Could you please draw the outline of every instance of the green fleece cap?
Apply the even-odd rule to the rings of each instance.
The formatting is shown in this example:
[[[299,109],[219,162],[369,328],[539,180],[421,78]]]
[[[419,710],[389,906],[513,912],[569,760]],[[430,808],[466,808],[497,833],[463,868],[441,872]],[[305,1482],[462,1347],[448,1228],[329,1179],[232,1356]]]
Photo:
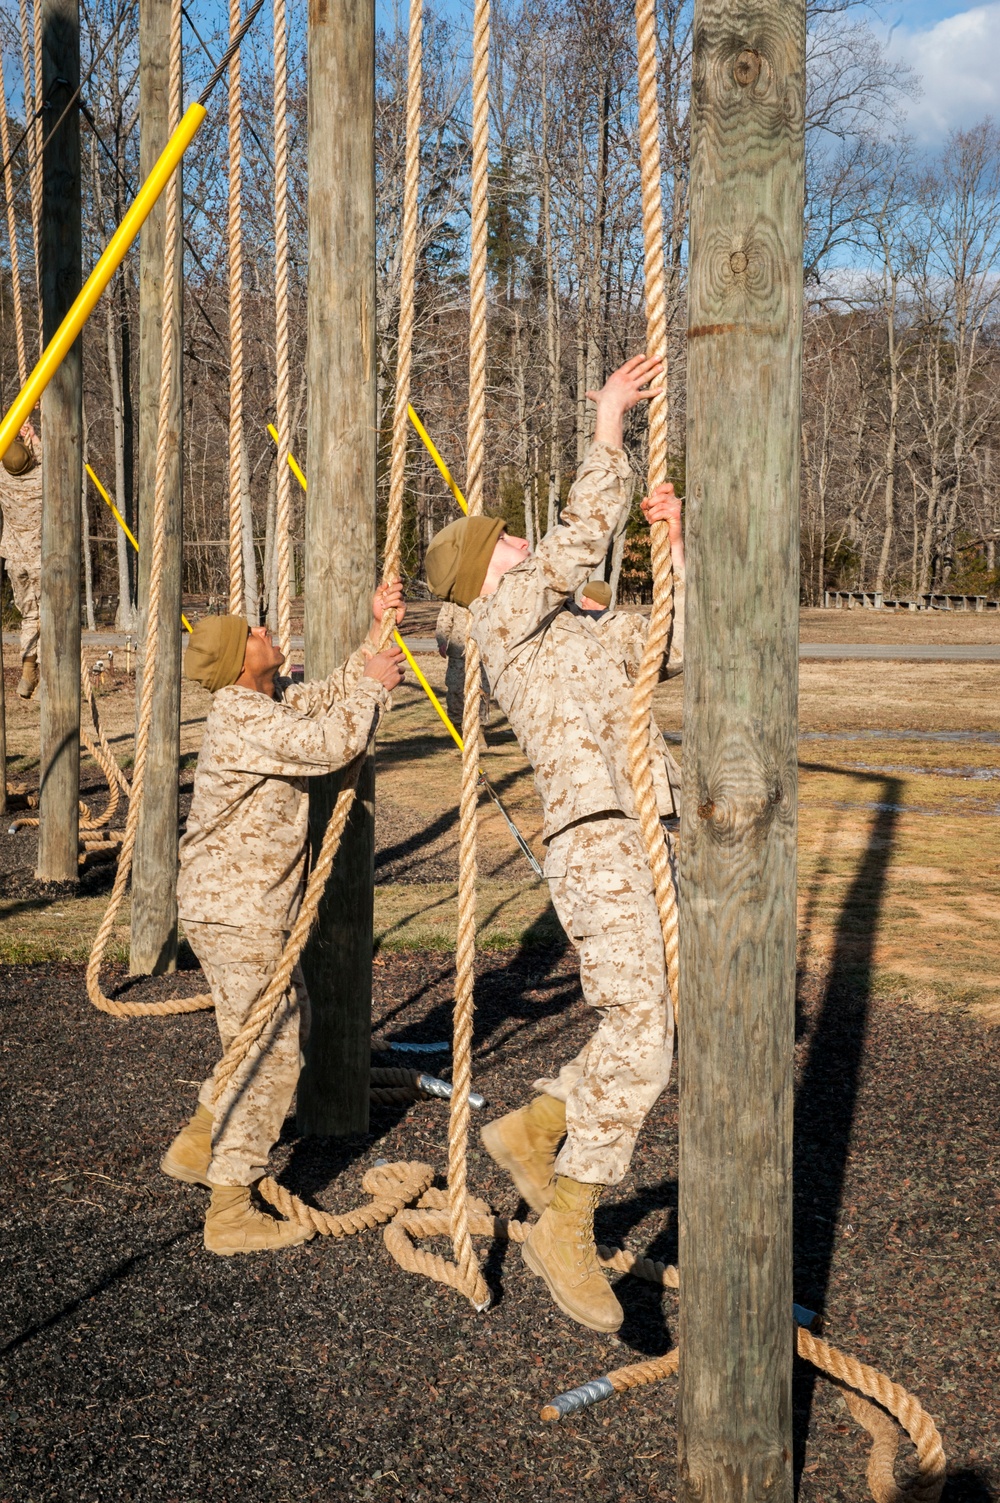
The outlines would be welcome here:
[[[461,518],[441,530],[432,540],[425,557],[425,575],[430,591],[440,599],[467,606],[480,594],[496,543],[504,529],[503,518],[481,515]]]
[[[242,672],[250,626],[246,618],[234,615],[209,615],[196,622],[184,655],[184,676],[201,684],[212,693],[235,682]]]

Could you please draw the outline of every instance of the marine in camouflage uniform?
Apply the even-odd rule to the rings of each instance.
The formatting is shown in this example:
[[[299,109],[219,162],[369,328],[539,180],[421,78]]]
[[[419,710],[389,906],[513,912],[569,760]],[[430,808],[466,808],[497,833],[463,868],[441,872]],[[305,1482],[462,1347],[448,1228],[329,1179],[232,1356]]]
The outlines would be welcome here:
[[[38,440],[27,424],[19,439],[12,443],[0,464],[0,507],[3,523],[0,539],[0,554],[4,559],[15,603],[21,615],[20,644],[22,671],[17,691],[22,698],[30,698],[38,682],[37,662],[38,656],[40,604],[42,504],[42,468],[36,457]]]
[[[568,608],[579,585],[587,581],[630,505],[634,481],[624,451],[593,444],[556,526],[531,557],[505,573],[495,593],[473,602],[471,633],[480,648],[494,692],[532,766],[543,812],[544,868],[555,910],[579,953],[584,999],[600,1013],[597,1030],[584,1050],[552,1077],[536,1082],[536,1089],[566,1104],[566,1140],[555,1163],[556,1172],[583,1183],[609,1185],[619,1182],[627,1169],[640,1126],[669,1079],[673,1041],[662,938],[651,875],[628,773],[627,737],[632,681],[640,664],[649,622],[637,613],[609,612],[597,620]],[[654,732],[654,785],[661,816],[673,817],[680,776],[657,728]],[[675,584],[675,623],[667,671],[681,670],[683,579]]]
[[[177,908],[188,939],[203,968],[212,993],[223,1050],[228,1049],[276,969],[300,907],[307,875],[308,779],[341,769],[366,749],[389,702],[389,691],[400,675],[373,676],[384,658],[396,664],[401,656],[395,648],[375,658],[368,643],[326,680],[303,685],[272,675],[264,689],[233,681],[238,638],[248,640],[247,622],[234,616],[199,623],[186,652],[185,673],[215,690],[196,769],[191,809],[181,845]],[[233,1199],[224,1190],[239,1188],[238,1206],[245,1220],[248,1188],[265,1174],[269,1154],[292,1102],[300,1069],[300,1047],[309,1026],[309,1000],[300,969],[296,966],[288,992],[267,1029],[216,1101],[215,1071],[201,1086],[198,1111],[167,1152],[161,1167],[174,1177],[210,1186],[225,1206]],[[212,1246],[212,1225],[206,1221],[206,1245],[221,1253],[274,1244],[250,1217],[250,1228],[265,1238],[244,1246]],[[219,646],[203,653],[200,630],[223,638],[222,657],[230,653],[229,665],[218,669]],[[275,672],[282,656],[260,632],[248,635],[266,643]],[[288,1236],[281,1245],[304,1238]]]
[[[579,953],[584,997],[598,1014],[598,1026],[585,1048],[553,1074],[535,1082],[535,1100],[484,1128],[481,1141],[541,1217],[521,1250],[526,1264],[544,1278],[559,1307],[581,1323],[602,1331],[618,1329],[623,1313],[596,1262],[592,1215],[602,1188],[623,1179],[643,1120],[667,1083],[672,1059],[673,1029],[660,920],[628,770],[627,741],[631,691],[649,628],[643,616],[624,612],[591,613],[575,605],[574,594],[603,559],[632,502],[633,478],[621,444],[622,414],[649,392],[659,363],[640,356],[611,377],[599,395],[595,438],[557,525],[529,557],[526,544],[490,533],[486,518],[456,524],[427,551],[427,576],[433,590],[471,606],[470,635],[480,650],[495,697],[532,766],[543,813],[545,872],[556,913]],[[681,670],[684,583],[679,501],[665,485],[642,503],[648,520],[669,520],[675,567],[675,620],[665,674]],[[673,818],[680,776],[658,730],[654,730],[654,786],[661,817]]]

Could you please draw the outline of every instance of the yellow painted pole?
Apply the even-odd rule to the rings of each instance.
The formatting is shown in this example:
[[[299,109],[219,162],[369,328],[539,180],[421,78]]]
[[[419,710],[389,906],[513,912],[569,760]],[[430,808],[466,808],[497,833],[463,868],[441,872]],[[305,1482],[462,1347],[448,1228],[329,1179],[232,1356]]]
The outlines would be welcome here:
[[[117,522],[136,552],[139,553],[139,546],[137,541],[115,504],[88,462],[85,467],[87,473],[98,492],[109,508]],[[192,632],[192,628],[186,617],[182,611],[181,616],[181,623],[188,632]]]
[[[434,462],[463,512],[468,514],[468,506],[465,498],[452,476],[447,465],[429,435],[412,405],[408,404],[408,416]]]
[[[73,344],[104,290],[121,263],[205,117],[206,109],[198,102],[190,105],[68,312],[0,424],[0,458],[4,454],[37,403],[52,377]]]

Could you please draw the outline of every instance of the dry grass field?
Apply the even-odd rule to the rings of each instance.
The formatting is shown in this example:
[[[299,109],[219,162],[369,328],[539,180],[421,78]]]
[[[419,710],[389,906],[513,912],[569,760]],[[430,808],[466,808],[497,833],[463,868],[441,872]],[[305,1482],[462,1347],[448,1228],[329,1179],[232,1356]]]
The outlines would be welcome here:
[[[869,973],[874,986],[920,1005],[959,1005],[1000,1023],[1000,855],[1000,663],[806,662],[800,671],[800,842],[799,909],[801,964],[811,970],[849,961]],[[385,949],[450,949],[456,920],[458,752],[412,679],[400,691],[378,744],[378,828],[376,934]],[[79,897],[22,890],[17,874],[29,879],[34,856],[33,835],[0,835],[5,886],[0,902],[0,957],[9,960],[81,959],[105,902],[100,882],[89,882]],[[494,948],[552,934],[555,924],[544,885],[535,878],[493,803],[482,799],[480,919],[482,945]],[[961,640],[975,640],[971,629],[1000,629],[997,617],[939,613],[909,617],[859,612],[804,612],[803,638],[834,640],[834,627],[897,632],[937,642],[961,627]],[[503,718],[493,711],[482,766],[540,860],[540,812],[528,768]],[[10,781],[37,785],[38,704],[21,702],[10,692],[16,675],[8,648],[7,713]],[[120,761],[130,765],[133,704],[131,683],[120,671],[99,696],[102,719]],[[187,794],[209,696],[185,683],[182,710],[183,791]],[[675,739],[681,731],[682,686],[676,681],[658,691],[657,713],[664,730]],[[443,663],[434,653],[419,658],[430,681],[443,694]],[[85,784],[99,788],[96,770],[85,762]],[[126,942],[127,911],[119,931],[119,951]]]

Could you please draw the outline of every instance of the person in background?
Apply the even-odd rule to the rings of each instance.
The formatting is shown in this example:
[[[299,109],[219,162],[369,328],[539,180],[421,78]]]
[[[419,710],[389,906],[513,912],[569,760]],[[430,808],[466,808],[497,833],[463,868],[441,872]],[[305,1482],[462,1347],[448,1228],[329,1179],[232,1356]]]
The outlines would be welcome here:
[[[0,508],[3,524],[0,536],[0,555],[4,557],[15,604],[21,615],[20,638],[21,676],[16,689],[20,697],[30,700],[39,682],[38,659],[41,570],[42,476],[39,439],[31,423],[27,422],[9,446],[0,463]]]

